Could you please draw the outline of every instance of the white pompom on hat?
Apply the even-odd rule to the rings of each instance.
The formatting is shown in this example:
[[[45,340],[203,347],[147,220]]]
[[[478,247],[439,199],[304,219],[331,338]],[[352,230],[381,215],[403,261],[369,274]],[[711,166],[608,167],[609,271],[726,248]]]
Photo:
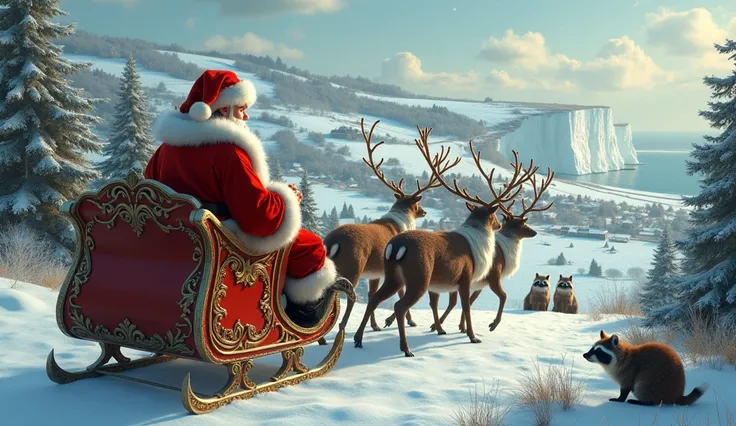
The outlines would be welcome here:
[[[180,106],[179,111],[189,115],[194,121],[204,121],[210,118],[213,112],[220,108],[230,106],[252,106],[256,100],[256,90],[253,84],[247,80],[240,80],[234,72],[227,70],[206,70],[194,83],[185,102]]]

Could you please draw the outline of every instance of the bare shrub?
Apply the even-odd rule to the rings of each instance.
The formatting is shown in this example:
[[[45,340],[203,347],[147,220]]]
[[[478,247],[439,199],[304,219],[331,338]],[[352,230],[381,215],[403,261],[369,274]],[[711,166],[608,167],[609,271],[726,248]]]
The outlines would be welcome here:
[[[6,227],[0,231],[0,275],[12,281],[11,288],[16,288],[19,282],[27,282],[53,289],[60,287],[66,274],[66,269],[62,262],[55,255],[52,249],[39,233],[23,224]]]
[[[497,380],[490,391],[486,391],[484,382],[482,393],[478,392],[477,383],[474,387],[474,391],[470,393],[469,401],[465,404],[460,404],[454,411],[452,417],[456,425],[461,426],[504,426],[506,417],[511,408],[510,406],[502,406],[499,396],[500,386]]]
[[[613,287],[606,287],[597,292],[590,302],[589,313],[594,320],[600,319],[601,315],[622,315],[630,317],[639,317],[643,316],[638,296],[638,291],[631,289],[627,291],[619,287],[618,282],[614,281]]]
[[[549,364],[544,371],[538,361],[534,360],[532,369],[521,376],[514,392],[518,405],[531,411],[536,426],[545,426],[551,424],[554,411],[554,403],[564,410],[568,410],[582,401],[586,391],[585,382],[574,379],[572,375],[572,367],[566,368],[563,364],[557,365]]]
[[[606,269],[605,274],[608,277],[613,279],[617,279],[623,277],[623,273],[618,269],[614,268],[613,268]]]
[[[672,346],[676,340],[677,336],[677,332],[671,328],[661,329],[644,328],[631,324],[619,334],[628,343],[635,345],[639,345],[650,342],[657,342]]]
[[[686,314],[687,324],[681,331],[683,351],[686,361],[695,364],[706,364],[714,368],[720,369],[729,364],[736,365],[736,330],[722,326],[717,316],[703,316],[693,309]]]
[[[583,268],[578,268],[577,271],[578,275],[585,275],[587,271]]]

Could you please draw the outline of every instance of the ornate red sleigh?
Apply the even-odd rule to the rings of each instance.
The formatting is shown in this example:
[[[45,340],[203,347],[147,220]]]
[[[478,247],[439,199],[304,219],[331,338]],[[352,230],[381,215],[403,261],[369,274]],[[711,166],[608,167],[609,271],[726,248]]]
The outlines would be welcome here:
[[[132,172],[126,181],[117,180],[62,206],[61,210],[73,220],[77,238],[76,258],[60,291],[56,311],[58,326],[69,337],[98,342],[103,350],[98,360],[81,372],[68,372],[58,366],[51,350],[46,367],[49,378],[59,384],[106,375],[179,390],[186,410],[194,414],[210,412],[235,400],[244,399],[324,375],[333,368],[342,351],[347,319],[356,297],[351,285],[342,289],[348,296],[348,306],[331,349],[317,368],[309,369],[302,361],[304,347],[326,335],[336,324],[340,309],[339,293],[332,294],[330,305],[319,322],[306,329],[294,323],[284,313],[280,298],[285,277],[285,260],[290,247],[263,255],[255,254],[245,246],[193,197],[177,193],[157,181],[140,179]],[[200,396],[193,392],[188,373],[181,389],[119,374],[125,370],[170,361],[178,357],[227,366],[230,379],[216,395]],[[276,353],[282,354],[283,364],[269,382],[257,384],[248,378],[254,359]],[[122,355],[121,347],[153,353],[150,357],[132,360]]]

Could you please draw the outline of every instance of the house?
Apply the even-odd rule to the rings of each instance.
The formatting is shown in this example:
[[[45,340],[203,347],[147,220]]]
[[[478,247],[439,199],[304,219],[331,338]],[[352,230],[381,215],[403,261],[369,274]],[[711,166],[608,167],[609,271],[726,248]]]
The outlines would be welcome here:
[[[357,129],[344,126],[339,126],[341,127],[331,130],[330,137],[339,139],[356,140],[363,138],[361,134]]]
[[[614,242],[623,243],[627,243],[631,240],[631,235],[625,234],[611,234],[608,238],[609,241]]]

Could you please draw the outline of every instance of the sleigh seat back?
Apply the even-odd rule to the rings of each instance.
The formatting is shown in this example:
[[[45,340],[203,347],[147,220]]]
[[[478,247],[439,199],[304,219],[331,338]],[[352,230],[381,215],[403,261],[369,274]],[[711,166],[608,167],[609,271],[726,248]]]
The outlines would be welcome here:
[[[138,178],[132,173],[127,180],[115,180],[62,206],[62,210],[73,222],[77,240],[76,257],[61,288],[57,305],[57,321],[62,332],[71,337],[149,352],[219,364],[229,364],[305,345],[327,334],[337,322],[340,302],[337,293],[332,296],[331,305],[319,323],[309,328],[301,328],[286,316],[281,305],[281,295],[285,277],[285,263],[290,247],[266,254],[258,254],[246,247],[193,197],[178,193],[156,181]]]

